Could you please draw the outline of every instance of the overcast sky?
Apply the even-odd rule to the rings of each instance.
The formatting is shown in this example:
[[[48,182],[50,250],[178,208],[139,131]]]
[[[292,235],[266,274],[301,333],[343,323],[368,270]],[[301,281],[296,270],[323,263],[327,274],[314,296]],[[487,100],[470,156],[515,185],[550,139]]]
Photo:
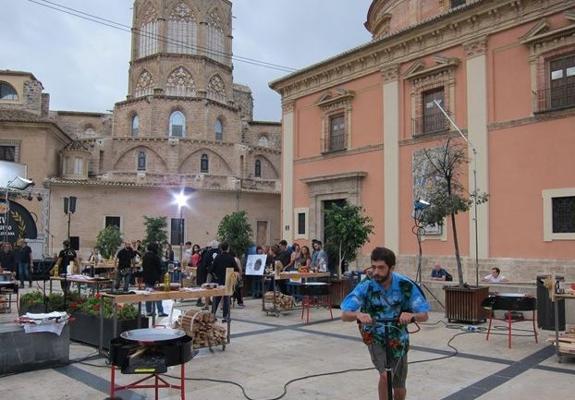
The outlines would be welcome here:
[[[125,99],[127,92],[128,65],[130,54],[130,34],[40,6],[28,0],[0,0],[0,69],[22,70],[33,73],[51,96],[51,109],[100,112],[112,109],[115,102]],[[371,0],[233,0],[234,55],[255,59],[296,68],[302,68],[369,41],[371,36],[363,26]],[[286,73],[234,61],[234,81],[251,86],[255,100],[255,120],[280,120],[280,97],[268,87],[268,82],[285,75]],[[131,25],[133,0],[48,0],[127,25]]]

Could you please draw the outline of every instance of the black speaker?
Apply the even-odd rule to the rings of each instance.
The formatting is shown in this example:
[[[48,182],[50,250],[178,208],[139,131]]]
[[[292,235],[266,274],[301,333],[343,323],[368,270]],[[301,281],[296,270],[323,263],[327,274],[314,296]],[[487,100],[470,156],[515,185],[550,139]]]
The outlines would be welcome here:
[[[75,251],[79,251],[80,245],[80,238],[77,236],[71,236],[70,239],[70,244],[71,248],[75,250]]]
[[[69,199],[68,197],[64,197],[64,212],[67,216],[69,209]]]
[[[73,196],[70,196],[69,199],[69,212],[73,214],[75,213],[76,209],[77,198]]]

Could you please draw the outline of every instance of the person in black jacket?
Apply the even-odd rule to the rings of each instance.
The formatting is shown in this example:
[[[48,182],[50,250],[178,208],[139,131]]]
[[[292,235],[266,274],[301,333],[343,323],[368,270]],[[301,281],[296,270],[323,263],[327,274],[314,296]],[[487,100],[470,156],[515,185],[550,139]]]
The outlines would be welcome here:
[[[212,268],[212,264],[214,260],[219,253],[217,241],[211,241],[208,245],[208,247],[203,250],[201,257],[200,265],[198,266],[196,274],[196,282],[197,286],[200,286],[208,281],[208,273]],[[201,307],[204,305],[201,298],[197,302],[197,306]],[[209,300],[206,301],[209,302]]]
[[[0,253],[0,265],[4,270],[16,273],[17,271],[16,263],[14,254],[10,242],[5,242],[2,247],[2,251]]]
[[[162,261],[159,255],[155,243],[150,243],[147,248],[147,252],[143,255],[142,266],[143,270],[142,274],[144,283],[147,290],[154,290],[155,284],[161,281],[162,275]],[[146,310],[147,316],[155,315],[154,304],[157,309],[160,317],[164,317],[168,315],[164,313],[162,301],[146,301]]]
[[[239,268],[234,257],[229,252],[229,245],[227,242],[223,242],[220,246],[221,252],[213,261],[211,272],[214,278],[214,281],[218,283],[218,285],[225,285],[226,281],[226,268],[234,268],[234,271],[239,272]],[[228,296],[225,295],[223,305],[223,322],[227,322],[229,320],[230,304],[230,300]],[[212,312],[215,315],[222,297],[222,296],[213,297]]]

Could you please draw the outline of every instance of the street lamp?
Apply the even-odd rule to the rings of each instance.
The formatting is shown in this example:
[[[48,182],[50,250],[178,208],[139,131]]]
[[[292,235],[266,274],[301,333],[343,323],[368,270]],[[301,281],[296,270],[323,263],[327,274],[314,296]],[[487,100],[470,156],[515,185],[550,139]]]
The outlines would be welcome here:
[[[34,181],[18,176],[8,181],[6,187],[5,195],[5,199],[6,203],[4,211],[4,242],[8,241],[7,240],[7,231],[9,224],[9,214],[10,206],[9,195],[10,189],[14,189],[19,191],[23,191],[29,187],[34,185]]]
[[[473,194],[474,216],[475,248],[475,257],[476,287],[478,287],[479,277],[478,246],[478,226],[477,203],[477,152],[476,148],[470,140],[463,133],[453,120],[448,114],[445,110],[440,104],[438,100],[434,100],[433,102],[444,115],[450,123],[471,148],[473,155]]]
[[[184,239],[183,211],[184,207],[188,207],[188,201],[190,196],[185,194],[185,189],[182,188],[179,193],[173,194],[174,202],[178,207],[180,218],[180,225],[179,223],[180,231],[180,265],[182,266],[183,255]]]

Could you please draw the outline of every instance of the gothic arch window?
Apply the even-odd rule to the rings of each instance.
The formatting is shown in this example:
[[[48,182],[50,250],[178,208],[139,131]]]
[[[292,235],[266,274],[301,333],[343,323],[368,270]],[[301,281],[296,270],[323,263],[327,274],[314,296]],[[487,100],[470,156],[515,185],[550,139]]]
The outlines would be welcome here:
[[[197,54],[197,22],[196,17],[191,9],[183,2],[181,2],[176,4],[172,10],[168,19],[168,36],[167,51],[171,53],[186,54]]]
[[[173,71],[169,76],[167,80],[166,89],[166,94],[170,96],[174,96],[185,97],[195,96],[196,92],[196,86],[191,74],[183,67],[180,66]]]
[[[265,135],[261,135],[258,140],[257,145],[263,147],[268,147],[269,145],[269,140],[267,136]]]
[[[145,171],[146,169],[146,152],[142,150],[138,152],[137,161],[137,171]]]
[[[131,123],[131,136],[135,137],[139,136],[139,126],[140,128],[139,118],[137,114],[135,114],[132,116]]]
[[[223,139],[223,124],[221,119],[219,118],[218,118],[215,123],[214,129],[215,135],[215,140],[218,141],[222,141]]]
[[[223,80],[220,76],[216,74],[210,78],[208,85],[208,89],[207,93],[209,98],[220,101],[225,101],[225,84]]]
[[[141,24],[138,31],[136,32],[139,36],[138,51],[138,56],[141,58],[157,53],[159,50],[159,30],[160,26],[157,17],[157,13],[152,3],[147,2],[142,9],[142,12],[140,16],[140,20]]]
[[[169,121],[169,137],[176,137],[180,138],[185,136],[186,132],[186,119],[183,113],[179,111],[175,111],[171,113]]]
[[[261,160],[257,159],[255,162],[255,169],[254,173],[255,177],[261,178],[261,172],[262,174],[261,165]]]
[[[140,75],[137,82],[135,92],[135,97],[141,97],[153,94],[153,85],[154,83],[152,75],[145,69]]]
[[[201,155],[200,166],[200,172],[203,173],[208,173],[209,171],[209,159],[208,155],[204,153],[204,154]]]
[[[224,25],[222,18],[217,9],[213,9],[208,15],[207,22],[207,56],[221,63],[226,63],[228,57],[227,56],[225,48],[225,36],[223,27]]]
[[[6,82],[1,82],[0,80],[0,100],[7,100],[16,101],[18,100],[18,96],[17,92],[13,86]]]

